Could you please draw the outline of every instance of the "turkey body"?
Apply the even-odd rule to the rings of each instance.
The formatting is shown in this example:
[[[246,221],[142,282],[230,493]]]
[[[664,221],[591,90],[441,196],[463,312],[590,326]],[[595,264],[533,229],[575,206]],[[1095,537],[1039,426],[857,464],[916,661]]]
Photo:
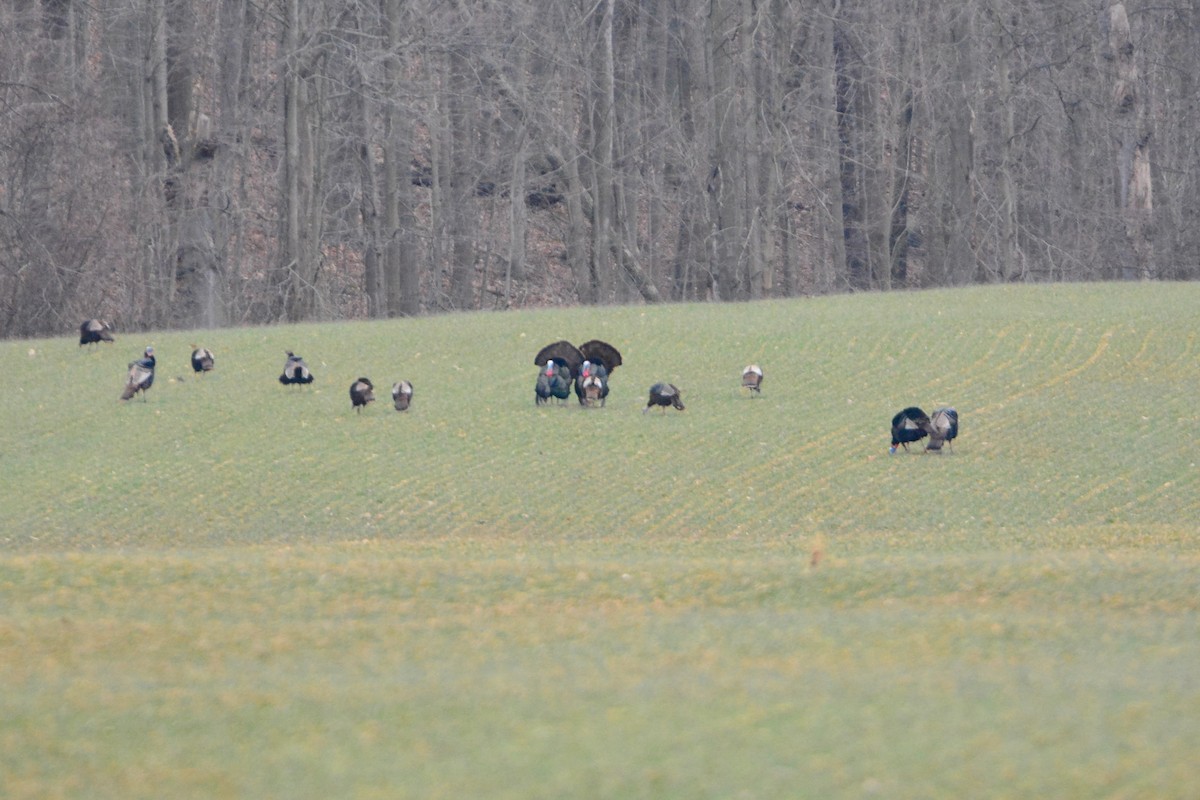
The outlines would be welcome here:
[[[193,351],[191,355],[191,364],[195,373],[202,374],[212,370],[215,364],[214,356],[211,350],[193,345]]]
[[[742,374],[742,387],[751,391],[757,394],[761,392],[761,387],[764,375],[762,368],[756,364],[752,364],[745,367]]]
[[[153,384],[156,361],[152,347],[147,347],[142,358],[129,363],[125,388],[120,399],[126,401],[131,399],[140,392],[145,400],[147,392]]]
[[[408,380],[403,380],[393,384],[392,391],[394,406],[397,411],[405,411],[410,407],[413,396],[413,386]]]
[[[301,356],[296,355],[291,351],[287,351],[287,357],[282,373],[279,378],[280,383],[285,385],[308,384],[312,383],[314,378],[312,374]]]
[[[564,403],[571,393],[571,373],[569,367],[554,360],[549,360],[543,369],[540,369],[537,381],[535,385],[535,405],[547,404],[552,397]]]
[[[907,452],[908,443],[918,441],[931,434],[931,424],[928,415],[918,407],[908,407],[896,414],[892,419],[891,434],[891,444],[889,452],[894,453],[898,446],[903,446]]]
[[[595,364],[586,360],[581,367],[575,382],[575,389],[580,405],[587,407],[592,407],[598,404],[603,407],[609,394],[608,373],[603,364]]]
[[[679,389],[671,383],[659,382],[651,386],[647,406],[642,410],[645,414],[651,407],[658,406],[665,411],[668,406],[681,411],[685,409]]]
[[[349,390],[349,394],[352,402],[352,408],[357,412],[361,413],[361,410],[369,403],[374,401],[373,385],[369,379],[364,377],[359,377],[351,386]]]
[[[622,362],[621,353],[608,342],[593,339],[577,348],[567,340],[560,340],[542,348],[535,357],[534,363],[541,368],[535,388],[535,403],[541,405],[554,398],[564,401],[568,398],[573,380],[575,392],[582,406],[603,405],[609,392],[609,376]]]
[[[83,322],[80,327],[80,335],[79,346],[90,344],[104,342],[112,343],[115,340],[111,334],[111,329],[106,321],[95,319],[90,319]]]
[[[953,407],[943,407],[935,410],[930,419],[930,428],[929,441],[926,447],[926,451],[940,452],[943,444],[951,443],[949,448],[953,450],[952,441],[958,436],[958,413]]]

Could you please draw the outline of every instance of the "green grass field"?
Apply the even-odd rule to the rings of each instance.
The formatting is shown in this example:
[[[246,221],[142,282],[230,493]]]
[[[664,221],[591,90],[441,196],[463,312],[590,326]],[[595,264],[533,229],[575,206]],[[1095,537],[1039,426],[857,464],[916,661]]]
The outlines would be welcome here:
[[[1195,797],[1200,777],[1200,284],[1088,284],[846,296],[755,304],[590,308],[360,323],[125,335],[91,353],[70,338],[0,342],[0,465],[0,798],[464,798]],[[557,338],[610,340],[625,355],[604,410],[533,406],[534,352]],[[890,416],[908,404],[957,406],[962,429],[952,455],[887,454]],[[148,401],[118,402],[126,363],[153,343],[160,362]],[[688,410],[640,414],[655,380],[678,384]],[[285,348],[304,355],[317,378],[310,388],[278,385]],[[373,379],[381,400],[357,416],[346,391],[359,374]],[[216,372],[196,380],[187,362],[193,340],[216,351]],[[417,387],[412,411],[392,411],[387,388],[402,377]],[[753,360],[767,372],[761,398],[739,390],[740,369]]]

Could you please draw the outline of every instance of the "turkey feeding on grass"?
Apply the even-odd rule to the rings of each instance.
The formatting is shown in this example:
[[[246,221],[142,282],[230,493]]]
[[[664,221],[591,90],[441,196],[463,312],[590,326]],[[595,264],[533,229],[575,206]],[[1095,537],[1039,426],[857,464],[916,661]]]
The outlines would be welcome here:
[[[940,407],[930,416],[930,426],[929,441],[926,446],[927,451],[941,452],[942,444],[950,444],[950,450],[953,451],[952,441],[958,436],[958,413],[953,407]]]
[[[369,403],[374,401],[373,385],[369,379],[364,377],[360,377],[350,386],[349,393],[352,402],[352,406],[356,412],[360,412]]]
[[[313,382],[313,377],[302,357],[294,354],[289,349],[282,373],[279,378],[280,383],[285,385],[304,384],[309,384]]]
[[[392,391],[392,395],[395,407],[397,411],[406,411],[410,406],[413,395],[413,386],[408,380],[403,380],[393,384]]]
[[[191,364],[195,373],[202,374],[212,370],[214,367],[214,356],[211,351],[193,344],[193,351],[191,355]]]
[[[756,364],[752,364],[745,367],[742,374],[742,387],[756,394],[761,393],[761,387],[764,375],[761,367]]]
[[[126,384],[120,399],[124,401],[129,400],[140,392],[146,401],[146,393],[152,386],[154,379],[154,373],[156,361],[152,347],[147,347],[142,358],[129,363],[128,368]]]
[[[680,391],[674,384],[659,382],[650,387],[648,404],[643,410],[644,415],[651,407],[656,406],[662,407],[663,411],[669,406],[681,411],[686,409],[681,399]]]
[[[114,339],[111,333],[111,329],[107,322],[97,319],[90,319],[83,322],[80,327],[80,337],[79,346],[103,342],[113,343]]]
[[[903,446],[907,452],[909,443],[918,441],[929,435],[932,431],[929,417],[924,411],[917,407],[908,407],[896,414],[892,420],[890,453],[894,454],[899,446]]]

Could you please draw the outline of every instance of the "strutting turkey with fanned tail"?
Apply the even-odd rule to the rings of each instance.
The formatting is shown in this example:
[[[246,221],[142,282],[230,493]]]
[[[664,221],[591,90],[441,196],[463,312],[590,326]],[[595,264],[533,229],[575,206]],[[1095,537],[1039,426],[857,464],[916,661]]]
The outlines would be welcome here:
[[[598,403],[603,407],[609,392],[609,382],[611,374],[623,362],[620,353],[611,344],[598,340],[591,340],[580,346],[579,350],[584,359],[575,380],[575,390],[580,404],[586,407],[593,407]]]
[[[148,346],[145,350],[142,358],[129,363],[125,388],[120,398],[123,402],[129,400],[140,392],[146,401],[146,393],[153,384],[156,361],[153,348]]]
[[[749,390],[755,394],[760,394],[764,375],[762,368],[756,364],[750,364],[744,368],[742,375],[742,387]]]
[[[564,402],[569,396],[572,384],[581,405],[586,406],[603,405],[609,392],[609,376],[622,362],[622,357],[614,346],[599,340],[591,340],[578,348],[566,340],[560,340],[544,347],[535,356],[534,363],[540,368],[535,390],[535,403],[541,405],[554,398]]]
[[[534,363],[540,368],[535,388],[535,405],[547,404],[552,397],[564,404],[570,394],[572,381],[584,359],[581,353],[568,341],[562,340],[543,347],[535,356]]]
[[[215,363],[215,359],[212,351],[193,344],[193,351],[191,355],[191,364],[195,373],[199,374],[203,374],[213,370]]]
[[[953,448],[952,441],[958,436],[958,413],[953,407],[942,407],[935,410],[930,419],[930,426],[929,441],[926,446],[926,451],[941,452],[943,444],[949,444],[952,452]]]
[[[932,427],[928,415],[918,407],[908,407],[896,414],[892,420],[890,453],[894,454],[899,446],[903,446],[907,452],[909,443],[919,441],[932,433]]]
[[[294,354],[289,349],[282,373],[279,378],[280,383],[284,385],[309,384],[313,382],[313,376],[302,357]]]
[[[361,410],[367,406],[367,404],[374,401],[373,385],[369,379],[365,377],[359,377],[351,386],[349,391],[350,398],[352,402],[352,408],[357,412],[361,413]]]
[[[660,382],[652,385],[649,391],[649,397],[647,405],[643,410],[643,415],[653,406],[660,406],[665,414],[667,406],[681,411],[686,409],[681,399],[680,391],[674,384]]]
[[[412,383],[406,380],[402,380],[393,384],[392,389],[392,395],[395,409],[398,411],[405,411],[410,407],[413,396],[413,388]]]
[[[80,338],[79,342],[80,346],[103,342],[113,343],[114,339],[111,333],[111,328],[107,322],[97,319],[90,319],[83,322],[80,327]]]

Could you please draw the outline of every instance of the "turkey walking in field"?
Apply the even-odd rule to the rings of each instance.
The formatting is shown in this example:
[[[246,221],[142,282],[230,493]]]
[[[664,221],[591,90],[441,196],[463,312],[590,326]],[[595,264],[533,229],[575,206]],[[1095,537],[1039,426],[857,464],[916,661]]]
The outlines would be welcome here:
[[[572,380],[577,377],[585,359],[579,349],[566,340],[560,340],[542,348],[535,357],[534,362],[539,368],[539,375],[535,387],[535,405],[546,404],[552,397],[564,402],[569,397]]]
[[[115,341],[111,333],[111,329],[106,321],[95,319],[90,319],[83,322],[80,327],[80,338],[79,342],[80,346],[96,343],[105,342],[111,343]]]
[[[659,382],[650,387],[648,404],[643,410],[644,415],[651,407],[656,406],[662,407],[663,411],[669,406],[681,411],[686,409],[681,399],[680,391],[674,384]]]
[[[535,386],[535,405],[542,405],[548,402],[552,397],[558,399],[561,403],[565,403],[571,391],[571,373],[568,367],[554,360],[548,360],[543,368],[539,370],[539,374]]]
[[[403,380],[393,384],[392,391],[392,395],[395,407],[397,411],[405,411],[410,407],[413,396],[413,386],[408,380]]]
[[[369,379],[364,377],[360,377],[350,386],[349,393],[352,402],[352,406],[356,412],[360,412],[369,403],[374,401],[373,385]]]
[[[212,370],[215,362],[213,353],[209,350],[193,344],[193,351],[191,355],[191,364],[195,373],[202,374]]]
[[[917,407],[908,407],[896,414],[892,420],[890,453],[894,454],[899,446],[903,446],[907,452],[909,443],[918,441],[929,435],[932,431],[930,420],[924,411]]]
[[[313,382],[313,376],[301,356],[296,355],[289,349],[283,371],[279,378],[280,383],[285,385],[300,384],[309,384]]]
[[[575,389],[580,405],[587,407],[593,407],[598,404],[603,407],[609,392],[608,379],[608,373],[603,364],[594,364],[589,361],[584,361],[580,368],[580,372],[575,381]]]
[[[146,393],[152,386],[154,379],[154,373],[156,361],[152,347],[147,347],[142,358],[129,363],[125,388],[120,399],[124,401],[131,400],[138,392],[142,393],[143,400],[146,401]]]
[[[742,387],[756,394],[761,393],[761,387],[764,375],[761,367],[756,364],[751,364],[744,368],[742,375]]]
[[[958,413],[953,407],[943,407],[935,410],[930,419],[930,428],[929,441],[926,446],[927,451],[940,452],[943,444],[949,443],[951,451],[953,451],[952,441],[958,436]]]
[[[579,350],[585,360],[580,366],[575,385],[575,390],[581,405],[594,406],[598,400],[600,406],[604,406],[609,392],[609,382],[611,374],[622,362],[621,354],[611,344],[598,340],[591,340],[580,346]]]

